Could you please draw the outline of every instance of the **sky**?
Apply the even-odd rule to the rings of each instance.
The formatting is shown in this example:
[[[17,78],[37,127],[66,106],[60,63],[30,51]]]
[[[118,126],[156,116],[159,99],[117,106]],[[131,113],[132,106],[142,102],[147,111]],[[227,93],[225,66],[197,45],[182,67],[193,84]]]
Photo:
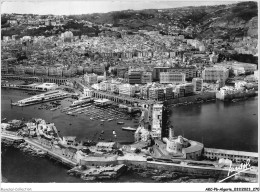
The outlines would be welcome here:
[[[173,8],[187,6],[213,5],[228,4],[236,3],[237,1],[215,1],[205,0],[201,1],[173,0],[1,0],[1,13],[9,13],[32,14],[38,14],[43,15],[43,14],[66,15],[84,14],[95,13],[103,13],[113,11],[125,10],[130,9],[136,10],[147,9],[154,9]]]

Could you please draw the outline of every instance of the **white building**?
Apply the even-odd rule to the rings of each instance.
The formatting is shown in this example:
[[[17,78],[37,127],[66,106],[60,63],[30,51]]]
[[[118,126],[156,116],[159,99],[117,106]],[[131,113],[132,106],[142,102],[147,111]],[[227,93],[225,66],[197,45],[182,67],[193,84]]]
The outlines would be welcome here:
[[[233,87],[229,86],[225,86],[221,88],[220,89],[220,90],[216,92],[216,98],[219,99],[224,100],[226,96],[232,95],[236,94],[240,92],[241,91],[236,89]]]
[[[193,93],[194,92],[194,88],[193,83],[184,83],[176,86],[176,90],[179,90],[180,92],[181,89],[184,90],[184,95],[189,95]]]
[[[91,85],[92,88],[96,90],[100,90],[100,84],[96,83],[96,84]]]
[[[8,36],[3,36],[3,41],[5,41],[5,42],[10,40],[10,37]]]
[[[41,84],[37,86],[35,86],[36,89],[48,91],[57,89],[58,87],[58,85],[54,83],[45,83]]]
[[[173,83],[184,83],[185,81],[186,75],[183,73],[167,72],[161,72],[160,75],[160,83],[164,83],[168,84]]]
[[[215,52],[212,52],[214,53],[209,56],[210,58],[210,62],[215,63],[217,63],[218,59],[218,55],[215,54]]]
[[[119,94],[122,95],[133,96],[135,93],[135,86],[133,86],[129,84],[122,84],[120,85],[119,86]]]
[[[205,46],[204,45],[200,45],[199,47],[199,51],[204,52],[205,50]]]
[[[61,39],[65,42],[72,42],[73,37],[73,33],[71,31],[67,31],[61,34]]]
[[[246,71],[245,71],[244,67],[236,66],[232,66],[232,69],[235,76],[236,76],[240,75],[245,74]]]
[[[93,90],[92,90],[88,88],[84,88],[83,91],[84,96],[88,97],[92,97],[93,95]]]
[[[98,81],[98,76],[96,74],[92,73],[93,74],[87,74],[87,72],[84,76],[84,79],[86,83],[91,84],[89,85],[96,84]]]
[[[256,71],[254,71],[254,76],[257,81],[259,76],[258,70]]]
[[[241,90],[239,89],[245,89],[245,88],[247,84],[247,82],[243,81],[236,81],[235,84],[235,89]]]
[[[232,68],[239,67],[243,67],[246,74],[247,73],[254,73],[255,70],[257,70],[257,65],[256,64],[244,63],[239,62],[235,62],[234,64],[233,62]]]
[[[201,92],[203,88],[203,79],[201,78],[193,78],[192,81],[192,83],[194,87],[194,92]]]
[[[111,83],[106,81],[102,81],[104,82],[99,83],[100,87],[100,90],[105,91],[110,91],[111,89]]]
[[[142,73],[142,77],[141,82],[144,84],[153,82],[152,81],[152,73],[150,72],[144,72]]]
[[[116,93],[118,94],[119,92],[119,87],[120,83],[112,83],[110,84],[111,92]]]
[[[214,82],[218,80],[224,81],[228,78],[229,74],[229,69],[227,69],[223,67],[208,67],[210,68],[205,68],[202,72],[202,77],[204,81],[209,82]]]

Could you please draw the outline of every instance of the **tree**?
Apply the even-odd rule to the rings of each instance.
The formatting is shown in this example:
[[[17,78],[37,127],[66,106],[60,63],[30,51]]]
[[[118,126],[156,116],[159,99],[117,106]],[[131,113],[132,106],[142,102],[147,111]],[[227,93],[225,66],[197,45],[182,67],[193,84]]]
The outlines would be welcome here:
[[[138,154],[142,151],[138,148],[136,148],[134,152],[134,153]]]

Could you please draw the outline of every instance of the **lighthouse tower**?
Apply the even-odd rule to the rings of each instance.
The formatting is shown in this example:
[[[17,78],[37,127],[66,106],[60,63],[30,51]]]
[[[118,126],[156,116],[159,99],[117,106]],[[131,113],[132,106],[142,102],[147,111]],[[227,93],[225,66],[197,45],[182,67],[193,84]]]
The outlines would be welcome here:
[[[169,128],[169,141],[172,141],[174,137],[174,129],[173,128]]]

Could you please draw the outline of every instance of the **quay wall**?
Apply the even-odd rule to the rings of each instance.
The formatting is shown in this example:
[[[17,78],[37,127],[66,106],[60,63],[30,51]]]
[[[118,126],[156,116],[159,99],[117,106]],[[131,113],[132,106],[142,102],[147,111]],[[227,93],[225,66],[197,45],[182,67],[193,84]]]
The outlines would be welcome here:
[[[91,158],[88,160],[81,160],[78,164],[85,165],[89,165],[94,166],[92,165],[106,166],[112,164],[116,165],[119,164],[124,164],[130,167],[140,169],[144,171],[150,168],[160,170],[170,171],[178,173],[184,173],[187,175],[197,175],[211,177],[221,177],[225,178],[228,173],[228,169],[224,170],[220,168],[212,167],[191,166],[185,164],[166,163],[162,162],[148,161],[139,161],[135,160],[119,159],[114,156],[106,160],[103,158],[101,162],[99,158]],[[52,149],[48,149],[44,147],[39,143],[35,140],[31,140],[27,138],[24,138],[24,141],[30,145],[31,145],[46,152],[48,157],[64,164],[67,166],[72,167],[76,166],[77,162],[76,158],[76,154],[67,152],[61,149],[57,149],[53,148]],[[255,172],[245,172],[240,175],[243,176],[255,178],[258,174]],[[17,136],[5,134],[6,135],[2,135],[2,138],[7,138],[13,140],[17,140],[22,138]],[[239,152],[247,156],[251,154],[251,153],[247,152]],[[206,148],[206,151],[214,150],[210,148]],[[252,156],[255,156],[256,154],[252,152]],[[221,149],[218,150],[222,151]]]
[[[24,138],[18,136],[5,131],[6,132],[2,132],[1,139],[1,141],[5,142],[4,141],[4,140],[13,141],[13,143],[21,141],[20,143],[25,142],[30,145],[43,151],[47,153],[45,154],[50,158],[60,162],[70,167],[74,167],[77,164],[73,156],[71,158],[65,157],[60,153],[57,151],[53,150],[53,148],[46,148],[46,147],[41,145],[41,143],[37,142],[38,141],[32,139]]]
[[[110,160],[106,161],[89,161],[84,159],[80,159],[79,165],[80,163],[80,165],[93,166],[104,166],[115,165],[119,165],[120,163],[119,164],[117,160],[109,161]]]
[[[51,149],[44,148],[46,147],[41,146],[41,144],[34,140],[34,141],[26,139],[25,138],[25,142],[26,142],[31,145],[46,152],[48,157],[50,157],[50,158],[60,162],[68,166],[72,167],[76,166],[76,160],[75,160],[73,155],[70,156],[62,154],[62,151],[57,150],[57,149],[55,150],[53,146]]]
[[[164,101],[164,105],[169,105],[188,102],[194,102],[198,100],[196,99],[204,99],[202,100],[211,99],[216,99],[216,93],[214,92],[204,92],[206,93],[191,96],[178,98],[168,100]]]
[[[127,160],[118,160],[118,164],[124,164],[130,167],[135,167],[146,168],[147,166],[147,161],[141,161]]]
[[[217,92],[216,94],[216,98],[220,100],[229,100],[243,98],[248,97],[252,97],[257,95],[255,91],[256,90],[250,90],[247,92],[240,92],[232,94],[228,94],[224,95],[219,93],[221,92]]]

